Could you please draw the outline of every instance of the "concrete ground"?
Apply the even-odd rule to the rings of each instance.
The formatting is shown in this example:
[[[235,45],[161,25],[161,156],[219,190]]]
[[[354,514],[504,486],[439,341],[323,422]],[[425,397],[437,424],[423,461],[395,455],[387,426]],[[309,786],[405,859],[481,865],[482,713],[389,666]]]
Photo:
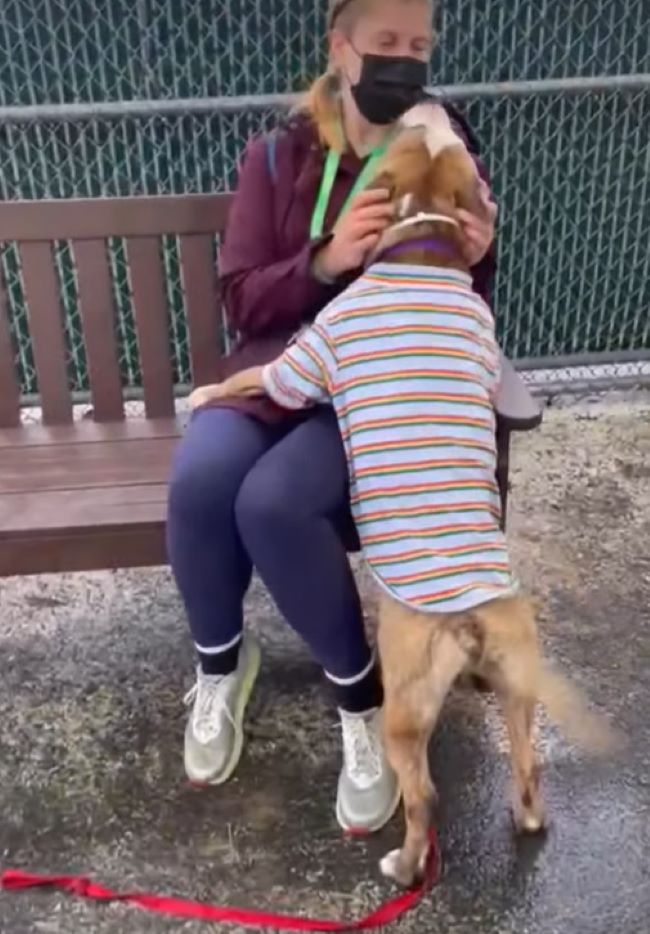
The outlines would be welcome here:
[[[248,723],[249,742],[236,778],[226,787],[197,793],[186,786],[182,774],[183,694],[192,682],[192,653],[168,570],[9,580],[1,583],[0,784],[0,865],[53,873],[86,873],[111,886],[180,894],[206,900],[335,917],[360,914],[392,893],[377,872],[377,858],[399,840],[400,820],[371,840],[343,840],[334,821],[333,802],[339,759],[339,735],[318,672],[258,585],[249,596],[248,617],[265,646],[265,664]],[[465,690],[451,697],[432,748],[432,763],[442,800],[439,824],[445,861],[444,879],[421,907],[392,929],[398,934],[479,934],[639,934],[648,930],[650,914],[650,454],[650,402],[638,399],[549,410],[542,430],[516,441],[511,520],[512,549],[524,582],[544,599],[541,627],[548,650],[629,735],[628,748],[613,761],[594,763],[569,747],[543,722],[540,729],[545,791],[554,823],[545,844],[517,844],[512,837],[506,804],[508,769],[501,723],[490,703]],[[9,934],[132,934],[207,930],[207,925],[164,920],[126,908],[84,903],[53,893],[0,894],[0,930]]]

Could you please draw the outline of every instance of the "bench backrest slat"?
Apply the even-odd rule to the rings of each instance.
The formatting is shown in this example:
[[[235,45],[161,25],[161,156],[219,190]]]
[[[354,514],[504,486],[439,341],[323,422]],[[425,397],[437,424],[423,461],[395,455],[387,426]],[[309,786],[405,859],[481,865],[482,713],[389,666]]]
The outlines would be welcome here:
[[[166,293],[160,241],[154,237],[136,237],[127,239],[127,250],[134,310],[144,392],[145,409],[147,417],[152,418],[171,416],[174,412],[173,383]]]
[[[124,418],[124,411],[115,325],[116,317],[115,302],[108,260],[106,240],[102,239],[73,240],[73,254],[76,266],[79,306],[82,321],[94,419],[99,422],[118,420]]]
[[[3,278],[0,269],[0,428],[16,427],[20,420],[20,392],[9,326],[9,302]]]
[[[59,282],[55,266],[53,244],[46,242],[22,242],[19,247],[20,261],[39,391],[42,400],[43,420],[45,424],[62,424],[72,421],[72,401],[68,380]]]
[[[194,382],[198,384],[214,380],[216,377],[222,337],[222,315],[214,257],[213,236],[197,234],[195,235],[184,235],[179,238],[179,248],[188,322],[191,366]],[[214,314],[206,315],[205,307],[206,295],[215,295]]]

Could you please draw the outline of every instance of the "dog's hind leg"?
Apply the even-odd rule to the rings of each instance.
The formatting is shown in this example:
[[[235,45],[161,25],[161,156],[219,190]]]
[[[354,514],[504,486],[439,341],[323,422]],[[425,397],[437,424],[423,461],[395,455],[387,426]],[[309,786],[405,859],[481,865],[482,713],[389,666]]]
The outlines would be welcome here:
[[[416,708],[387,693],[385,701],[385,720],[387,755],[397,774],[405,808],[406,832],[402,848],[389,852],[380,862],[381,872],[406,887],[412,885],[424,870],[428,853],[428,836],[432,812],[437,796],[429,771],[427,756],[430,731],[429,724]]]
[[[405,806],[406,832],[402,848],[388,853],[380,862],[382,873],[407,887],[413,884],[424,870],[428,854],[431,813],[437,797],[430,775],[428,761],[428,744],[445,697],[454,681],[467,662],[467,656],[453,635],[435,624],[434,620],[390,602],[386,598],[380,611],[378,641],[383,670],[385,697],[385,738],[388,758],[397,774]]]
[[[493,602],[475,611],[474,615],[483,624],[485,636],[485,670],[499,700],[504,714],[509,737],[513,777],[513,819],[518,830],[527,833],[537,833],[545,827],[545,811],[540,788],[540,771],[535,752],[532,733],[541,663],[534,617],[531,606],[525,598],[518,597]]]
[[[540,788],[540,771],[535,752],[532,735],[535,701],[528,697],[513,693],[506,676],[502,683],[495,686],[503,711],[509,736],[514,788],[512,805],[514,822],[517,829],[524,833],[537,833],[543,829],[546,822],[545,809]]]

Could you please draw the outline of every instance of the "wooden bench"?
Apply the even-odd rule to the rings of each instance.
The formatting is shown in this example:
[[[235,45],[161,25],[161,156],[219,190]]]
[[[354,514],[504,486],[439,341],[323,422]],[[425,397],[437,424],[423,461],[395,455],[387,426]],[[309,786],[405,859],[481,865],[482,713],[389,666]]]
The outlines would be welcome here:
[[[213,377],[222,344],[220,298],[214,258],[216,236],[224,231],[230,195],[191,195],[113,199],[0,203],[0,243],[17,244],[42,416],[40,424],[21,423],[21,400],[8,321],[7,289],[0,287],[0,576],[165,564],[164,530],[167,480],[172,452],[182,427],[175,408],[168,302],[161,236],[177,236],[193,381],[199,383]],[[124,238],[143,389],[144,417],[125,416],[125,397],[120,376],[114,292],[108,248],[108,238]],[[91,418],[73,419],[73,401],[68,378],[61,295],[54,255],[55,243],[68,242],[74,259],[78,305],[89,374]],[[533,429],[541,420],[541,410],[511,366],[506,364],[498,411],[498,480],[505,505],[508,480],[508,459],[511,431]]]

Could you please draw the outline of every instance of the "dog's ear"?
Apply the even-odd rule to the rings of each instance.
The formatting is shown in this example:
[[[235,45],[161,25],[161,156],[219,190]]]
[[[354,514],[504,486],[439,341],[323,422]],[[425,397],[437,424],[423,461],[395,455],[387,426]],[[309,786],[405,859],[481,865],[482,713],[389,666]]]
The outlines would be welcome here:
[[[457,162],[454,195],[455,206],[465,210],[478,217],[482,217],[486,213],[486,208],[482,193],[481,180],[474,161],[466,150]]]
[[[481,217],[486,211],[482,196],[480,178],[473,160],[463,145],[455,145],[446,148],[435,158],[430,176],[431,185],[429,199],[431,209],[453,214],[460,208]]]

